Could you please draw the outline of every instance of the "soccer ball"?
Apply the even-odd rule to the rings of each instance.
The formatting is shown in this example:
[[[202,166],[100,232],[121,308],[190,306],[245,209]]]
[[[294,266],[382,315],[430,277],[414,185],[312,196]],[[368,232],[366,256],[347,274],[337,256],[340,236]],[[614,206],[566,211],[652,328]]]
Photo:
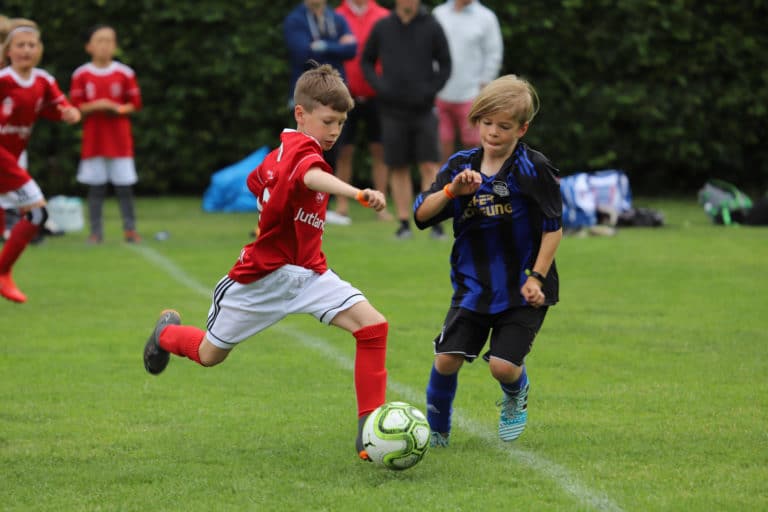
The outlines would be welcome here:
[[[427,421],[424,415],[420,410],[405,402],[390,402],[384,404],[373,411],[365,421],[362,431],[363,447],[372,461],[393,470],[402,470],[407,469],[415,465],[423,458],[429,447],[430,429]]]

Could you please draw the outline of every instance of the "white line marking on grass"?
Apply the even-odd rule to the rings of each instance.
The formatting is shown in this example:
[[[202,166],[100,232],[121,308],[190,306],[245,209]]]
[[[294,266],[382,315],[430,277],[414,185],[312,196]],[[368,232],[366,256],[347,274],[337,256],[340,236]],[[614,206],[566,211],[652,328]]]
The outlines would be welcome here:
[[[568,469],[533,452],[511,445],[500,445],[495,432],[491,432],[481,424],[463,415],[458,409],[454,413],[454,419],[457,426],[471,435],[481,439],[493,447],[494,443],[498,450],[505,452],[515,461],[525,464],[531,469],[558,483],[565,492],[584,504],[601,511],[622,512],[621,508],[603,493],[589,489],[579,481]],[[353,371],[354,363],[351,358],[320,338],[308,334],[298,329],[281,323],[271,328],[294,338],[303,345],[316,351],[346,370]],[[128,246],[151,262],[164,269],[178,282],[201,295],[210,298],[213,289],[204,286],[184,271],[171,260],[149,247],[137,245]],[[421,403],[424,398],[423,392],[388,378],[388,387],[411,403]]]

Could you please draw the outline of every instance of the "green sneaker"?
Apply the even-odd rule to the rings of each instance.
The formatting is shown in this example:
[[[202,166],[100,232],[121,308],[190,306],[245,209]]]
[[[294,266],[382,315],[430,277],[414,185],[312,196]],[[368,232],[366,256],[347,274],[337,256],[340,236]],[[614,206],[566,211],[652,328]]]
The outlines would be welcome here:
[[[527,401],[529,389],[529,385],[528,384],[514,395],[506,395],[495,404],[501,408],[498,431],[500,439],[504,441],[513,441],[520,437],[524,430],[527,422]]]
[[[430,435],[430,440],[429,445],[433,448],[447,448],[449,445],[449,433],[440,433],[432,431]]]

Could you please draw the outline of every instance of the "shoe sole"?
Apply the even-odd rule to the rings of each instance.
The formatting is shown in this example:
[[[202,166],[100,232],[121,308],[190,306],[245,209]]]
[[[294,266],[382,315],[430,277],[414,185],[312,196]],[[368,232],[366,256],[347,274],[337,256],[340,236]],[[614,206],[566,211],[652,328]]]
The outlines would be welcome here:
[[[166,326],[171,325],[180,325],[181,322],[180,315],[177,311],[170,309],[162,311],[160,317],[157,322],[155,328],[147,341],[144,350],[144,365],[147,372],[153,375],[157,375],[164,371],[167,366],[170,359],[170,354],[159,347],[159,335]]]

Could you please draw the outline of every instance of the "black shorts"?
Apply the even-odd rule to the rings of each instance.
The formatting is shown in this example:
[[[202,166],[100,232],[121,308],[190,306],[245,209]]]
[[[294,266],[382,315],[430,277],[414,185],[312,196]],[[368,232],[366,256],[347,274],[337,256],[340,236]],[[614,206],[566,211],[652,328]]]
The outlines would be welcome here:
[[[526,306],[513,308],[497,314],[481,314],[463,308],[453,307],[449,309],[441,333],[434,340],[435,354],[461,354],[470,363],[478,357],[486,342],[490,331],[490,349],[484,358],[491,356],[522,366],[525,357],[530,351],[535,337],[544,321],[548,307],[536,308]]]
[[[355,98],[355,106],[349,113],[340,136],[337,142],[336,146],[351,145],[355,145],[358,139],[360,132],[364,132],[364,139],[366,143],[370,143],[381,142],[381,134],[380,117],[377,102],[375,98]]]
[[[381,129],[385,163],[390,167],[404,167],[425,162],[440,162],[440,155],[438,136],[438,119],[432,110],[424,114],[418,114],[405,118],[383,114],[381,116]]]

